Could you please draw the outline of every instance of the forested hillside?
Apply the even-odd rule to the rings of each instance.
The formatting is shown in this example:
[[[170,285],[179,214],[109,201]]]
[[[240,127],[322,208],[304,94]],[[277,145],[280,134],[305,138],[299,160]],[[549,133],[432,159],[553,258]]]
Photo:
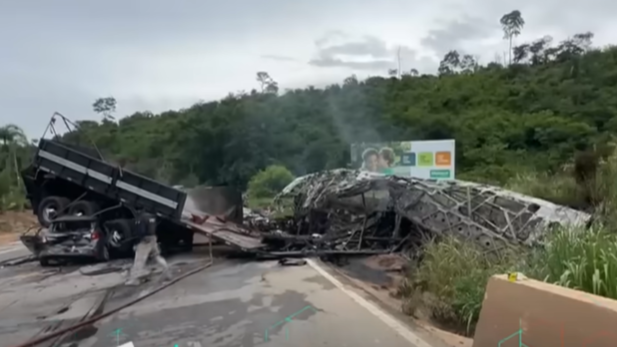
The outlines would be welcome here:
[[[111,115],[115,101],[111,99],[99,99],[94,109],[104,115],[102,122],[82,121],[80,131],[65,136],[67,140],[85,143],[92,139],[106,156],[144,174],[169,182],[183,184],[203,183],[244,186],[255,173],[271,164],[282,164],[297,175],[346,165],[349,159],[349,144],[358,141],[439,139],[455,138],[457,147],[457,177],[503,184],[516,174],[527,172],[555,172],[571,161],[575,152],[593,148],[595,144],[605,144],[617,126],[617,47],[591,48],[592,33],[573,34],[572,39],[554,43],[548,36],[512,48],[511,62],[480,64],[470,55],[452,51],[443,58],[438,75],[419,74],[415,70],[405,73],[391,72],[392,78],[374,77],[361,81],[352,76],[337,84],[321,89],[310,87],[284,91],[264,72],[258,73],[256,84],[259,88],[246,93],[232,94],[222,100],[197,104],[185,109],[156,115],[144,112],[115,120]],[[506,35],[515,36],[522,27],[522,20],[510,25],[502,18]]]

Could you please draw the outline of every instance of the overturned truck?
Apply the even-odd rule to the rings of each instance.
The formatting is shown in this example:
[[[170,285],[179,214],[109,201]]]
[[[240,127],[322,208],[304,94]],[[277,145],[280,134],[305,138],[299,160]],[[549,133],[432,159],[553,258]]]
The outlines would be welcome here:
[[[204,234],[214,240],[224,242],[243,250],[257,249],[262,246],[258,237],[250,236],[251,232],[242,226],[242,205],[240,192],[225,187],[201,188],[185,191],[143,176],[104,160],[101,154],[95,149],[61,141],[57,137],[53,139],[42,138],[39,142],[32,162],[21,174],[31,206],[42,227],[37,233],[22,235],[21,241],[36,255],[43,255],[47,258],[74,257],[84,256],[102,260],[108,259],[107,252],[121,256],[132,252],[134,239],[132,227],[136,212],[144,210],[157,215],[157,235],[162,247],[184,246],[191,249],[195,232]],[[47,259],[41,259],[41,263],[47,263]],[[53,117],[50,126],[55,123]]]
[[[473,241],[489,250],[497,250],[514,245],[532,245],[540,241],[544,232],[549,226],[586,223],[591,218],[588,214],[548,202],[490,186],[461,181],[441,181],[387,176],[354,170],[340,169],[300,177],[285,188],[275,200],[281,201],[286,197],[293,197],[294,217],[274,226],[279,229],[264,236],[264,241],[276,255],[335,254],[368,254],[398,252],[409,255],[429,238],[438,235],[454,234]]]

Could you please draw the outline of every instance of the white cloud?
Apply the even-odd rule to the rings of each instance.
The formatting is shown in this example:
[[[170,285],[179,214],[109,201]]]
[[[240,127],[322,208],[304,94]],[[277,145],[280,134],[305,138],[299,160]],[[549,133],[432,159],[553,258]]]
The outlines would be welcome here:
[[[166,0],[111,0],[96,3],[73,0],[31,0],[6,2],[0,14],[0,40],[4,43],[0,66],[0,124],[11,122],[23,127],[32,138],[41,133],[52,111],[59,111],[74,119],[97,119],[90,108],[96,97],[112,95],[118,99],[118,116],[141,110],[156,112],[190,106],[193,102],[220,98],[231,92],[256,88],[255,72],[267,70],[283,89],[338,82],[354,72],[361,78],[373,74],[386,74],[388,68],[396,67],[396,50],[401,47],[401,65],[404,70],[415,68],[423,72],[432,72],[441,56],[451,48],[480,56],[482,62],[490,61],[507,49],[498,22],[501,15],[515,9],[520,10],[527,23],[517,42],[532,40],[548,34],[559,40],[575,33],[591,30],[596,34],[596,43],[607,44],[617,24],[613,24],[611,13],[617,13],[617,4],[604,0],[553,2],[522,1],[454,0],[432,2],[401,0],[321,0],[296,2],[279,0],[250,1]]]

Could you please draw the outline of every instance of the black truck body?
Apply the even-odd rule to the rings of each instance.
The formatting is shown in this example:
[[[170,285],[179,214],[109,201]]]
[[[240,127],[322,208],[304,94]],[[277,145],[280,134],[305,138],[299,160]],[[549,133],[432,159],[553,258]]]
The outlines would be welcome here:
[[[175,219],[180,219],[186,198],[186,193],[153,180],[112,165],[99,158],[92,157],[84,152],[63,144],[58,141],[42,139],[39,143],[33,166],[37,169],[75,186],[70,188],[79,190],[71,195],[73,199],[87,191],[100,199],[107,199],[111,202],[116,204],[120,201],[129,206],[136,208],[144,208],[163,217]],[[51,188],[35,191],[39,194],[31,195],[34,197],[49,190],[55,190]]]
[[[157,231],[162,243],[192,242],[192,230],[180,223],[184,206],[187,197],[187,193],[106,162],[94,151],[87,148],[66,144],[57,140],[40,139],[32,165],[21,171],[28,199],[31,203],[34,212],[43,226],[49,226],[49,218],[65,214],[72,214],[73,209],[80,206],[89,213],[95,213],[106,220],[125,220],[128,226],[133,218],[135,211],[144,209],[160,217],[159,229],[165,233]],[[44,210],[53,205],[55,215],[50,217]],[[130,239],[130,231],[125,229],[126,237]]]
[[[158,216],[157,237],[162,246],[186,245],[190,248],[193,242],[193,235],[195,231],[244,250],[257,250],[263,246],[259,240],[249,236],[241,225],[224,221],[195,222],[193,218],[194,206],[187,206],[189,211],[184,207],[188,197],[186,192],[145,177],[104,161],[98,153],[92,149],[69,144],[56,140],[41,139],[31,165],[22,171],[21,175],[26,189],[27,197],[42,226],[47,227],[56,216],[67,215],[90,215],[96,214],[101,223],[111,223],[114,227],[114,235],[121,234],[129,241],[132,237],[130,227],[136,211],[144,209]],[[47,213],[47,209],[53,210],[53,216]]]

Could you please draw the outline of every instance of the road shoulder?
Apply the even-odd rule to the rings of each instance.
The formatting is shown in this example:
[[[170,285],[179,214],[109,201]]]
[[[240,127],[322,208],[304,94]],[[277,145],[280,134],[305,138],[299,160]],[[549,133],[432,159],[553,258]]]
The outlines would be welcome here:
[[[358,281],[350,277],[335,267],[322,261],[313,259],[307,259],[308,264],[319,273],[358,304],[367,310],[416,347],[447,347],[446,343],[421,326],[412,321],[409,317],[387,304],[371,293],[358,283]]]

